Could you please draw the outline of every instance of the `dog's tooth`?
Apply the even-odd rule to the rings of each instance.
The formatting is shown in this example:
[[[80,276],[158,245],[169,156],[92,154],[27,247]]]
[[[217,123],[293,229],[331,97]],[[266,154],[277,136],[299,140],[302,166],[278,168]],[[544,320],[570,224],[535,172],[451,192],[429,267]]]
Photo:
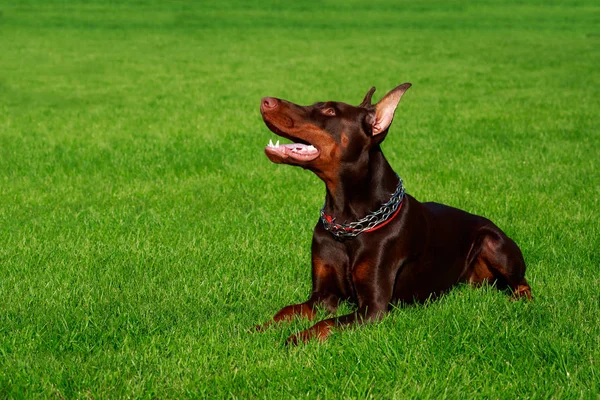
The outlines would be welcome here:
[[[273,144],[272,140],[270,138],[268,145],[268,147],[274,147]]]
[[[280,143],[279,145],[279,141],[278,139],[275,145],[275,147],[279,147]]]
[[[307,147],[307,150],[314,151],[312,150],[316,150],[316,149],[313,145],[311,145]]]

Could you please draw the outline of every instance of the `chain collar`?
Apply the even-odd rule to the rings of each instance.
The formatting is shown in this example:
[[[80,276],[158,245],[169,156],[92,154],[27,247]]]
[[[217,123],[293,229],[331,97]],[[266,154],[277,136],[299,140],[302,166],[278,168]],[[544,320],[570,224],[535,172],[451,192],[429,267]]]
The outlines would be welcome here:
[[[392,195],[389,201],[384,204],[377,210],[368,214],[368,215],[357,221],[348,223],[338,224],[332,216],[325,214],[325,204],[320,213],[321,217],[321,221],[325,229],[335,236],[336,239],[340,241],[353,238],[364,232],[370,232],[382,227],[393,219],[398,213],[402,205],[405,192],[402,179],[396,174],[399,181],[396,190]]]

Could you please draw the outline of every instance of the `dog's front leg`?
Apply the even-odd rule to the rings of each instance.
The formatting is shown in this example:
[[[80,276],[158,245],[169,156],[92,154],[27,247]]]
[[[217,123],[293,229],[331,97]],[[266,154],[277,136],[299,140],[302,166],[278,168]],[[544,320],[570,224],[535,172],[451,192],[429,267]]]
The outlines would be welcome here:
[[[321,340],[325,340],[333,331],[334,327],[345,327],[360,323],[376,321],[382,318],[388,311],[392,295],[395,272],[393,271],[374,273],[376,268],[371,263],[361,263],[352,271],[352,276],[358,299],[358,310],[352,313],[338,317],[327,319],[319,322],[308,329],[295,334],[286,339],[288,344],[297,344],[301,342],[306,342],[314,338]],[[373,279],[374,275],[379,279]]]
[[[286,343],[296,345],[303,342],[307,342],[312,339],[324,340],[332,333],[334,328],[350,326],[359,323],[374,321],[381,319],[388,310],[387,304],[385,307],[370,307],[359,308],[356,312],[342,316],[328,319],[319,322],[308,329],[292,335],[286,340]]]
[[[379,266],[370,262],[361,262],[352,270],[352,279],[356,292],[358,303],[358,310],[352,313],[338,317],[326,319],[301,332],[296,333],[287,339],[287,344],[298,344],[301,342],[306,342],[312,339],[325,340],[333,331],[334,327],[345,327],[360,323],[376,321],[380,319],[388,312],[393,290],[396,271],[391,269],[385,270]]]

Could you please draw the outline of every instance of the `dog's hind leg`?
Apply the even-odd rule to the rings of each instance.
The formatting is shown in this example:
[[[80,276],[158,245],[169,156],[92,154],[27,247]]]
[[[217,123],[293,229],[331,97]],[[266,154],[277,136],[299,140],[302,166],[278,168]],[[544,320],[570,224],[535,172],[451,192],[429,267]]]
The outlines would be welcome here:
[[[499,289],[510,288],[515,298],[521,298],[532,299],[531,289],[525,278],[525,274],[526,266],[521,251],[514,241],[505,235],[501,230],[494,226],[482,227],[474,244],[474,257],[472,258],[471,271],[468,281],[474,284],[480,284],[485,281],[497,283]]]

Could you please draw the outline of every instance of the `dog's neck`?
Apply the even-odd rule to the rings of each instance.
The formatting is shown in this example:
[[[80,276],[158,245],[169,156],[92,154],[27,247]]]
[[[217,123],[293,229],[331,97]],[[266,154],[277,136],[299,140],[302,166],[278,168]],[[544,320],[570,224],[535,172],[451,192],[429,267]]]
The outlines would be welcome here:
[[[385,158],[379,146],[375,146],[368,152],[367,159],[341,169],[339,178],[334,190],[326,185],[327,190],[324,211],[340,222],[358,220],[373,211],[378,209],[381,205],[390,200],[390,196],[394,193],[398,184],[398,177]]]

